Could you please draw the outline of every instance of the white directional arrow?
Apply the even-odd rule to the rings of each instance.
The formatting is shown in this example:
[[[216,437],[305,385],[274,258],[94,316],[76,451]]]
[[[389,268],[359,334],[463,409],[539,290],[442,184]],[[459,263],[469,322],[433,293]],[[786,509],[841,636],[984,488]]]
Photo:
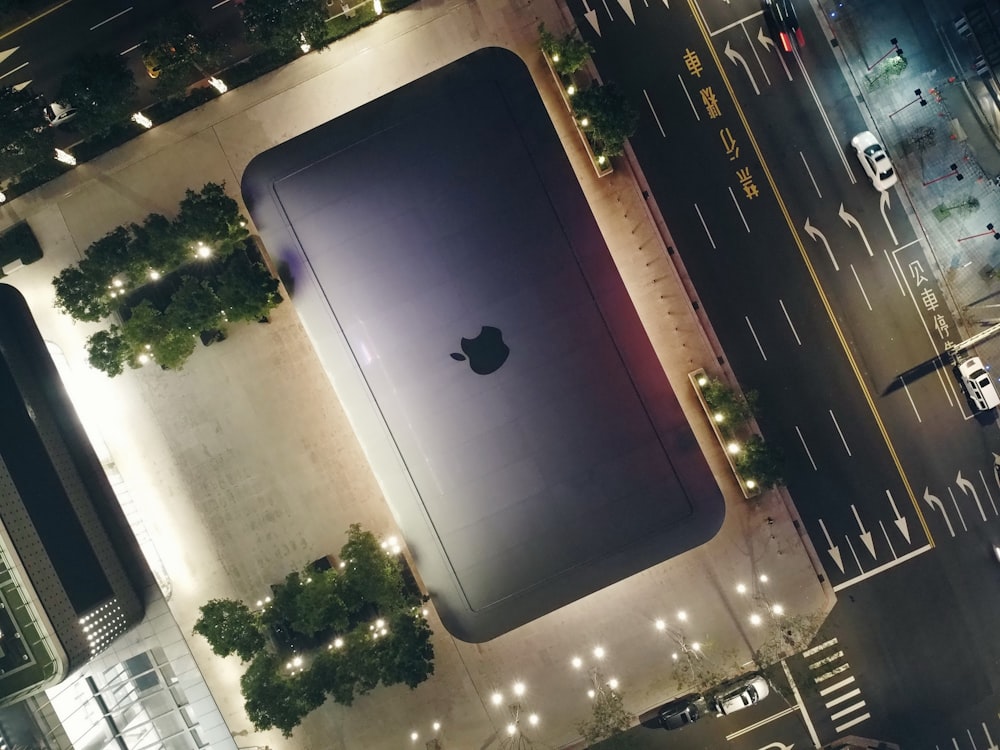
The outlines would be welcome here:
[[[13,47],[15,48],[10,48],[0,51],[0,64],[16,52],[20,47]]]
[[[671,8],[670,7],[669,4],[669,0],[663,0],[664,3],[667,9]]]
[[[888,191],[884,191],[881,193],[880,204],[880,210],[891,237],[894,245],[898,245],[898,241],[895,234],[886,212],[890,206],[890,196]]]
[[[786,745],[780,742],[775,742],[770,744],[759,749],[760,750],[793,750],[794,744]]]
[[[631,22],[635,25],[634,15],[631,4],[631,0],[618,0],[619,4],[628,17]]]
[[[994,475],[999,489],[1000,487],[1000,455],[993,453],[994,459]]]
[[[1000,750],[996,744],[993,741],[991,737],[987,726],[985,722],[983,722],[982,725],[983,730],[989,743],[988,747],[984,750]]]
[[[843,204],[841,204],[838,215],[848,226],[852,226],[857,229],[868,252],[869,256],[873,256],[872,249],[860,224],[852,215],[845,210]]]
[[[850,507],[856,520],[860,530],[859,536],[872,556],[875,557],[874,544],[871,532],[866,531],[858,513],[853,503]]]
[[[757,38],[758,42],[767,49],[773,49],[775,45],[774,41],[768,36],[764,34],[763,27],[759,27]]]
[[[33,79],[29,79],[29,80],[15,84],[12,88],[16,91],[20,91],[28,87],[31,83]]]
[[[925,487],[925,491],[923,498],[931,508],[935,508],[940,511],[943,516],[951,536],[953,539],[955,537],[955,533],[949,518],[942,502],[936,496],[929,494],[929,488]]]
[[[841,554],[838,546],[834,545],[822,519],[820,519],[819,523],[828,545],[828,552],[842,573],[844,572],[844,568]]]
[[[909,544],[910,542],[910,538],[906,518],[901,516],[895,503],[890,491],[886,489],[886,493],[895,516],[894,522],[901,533]]]
[[[587,0],[583,0],[583,4],[585,9],[584,17],[590,24],[595,32],[601,37],[601,33],[597,16],[597,12],[595,10],[591,9]]]
[[[832,252],[832,250],[827,240],[821,231],[812,226],[809,218],[807,217],[804,227],[804,231],[811,236],[814,241],[821,241],[827,251],[835,270],[839,271],[839,266]]]
[[[732,49],[728,40],[724,52],[724,54],[734,63],[742,66],[749,79],[756,94],[759,96],[760,92],[755,80],[745,60],[741,54]]]
[[[956,478],[956,485],[967,495],[971,494],[981,515],[982,520],[986,521],[987,519],[977,493],[972,483],[963,477],[961,471],[959,471]]]

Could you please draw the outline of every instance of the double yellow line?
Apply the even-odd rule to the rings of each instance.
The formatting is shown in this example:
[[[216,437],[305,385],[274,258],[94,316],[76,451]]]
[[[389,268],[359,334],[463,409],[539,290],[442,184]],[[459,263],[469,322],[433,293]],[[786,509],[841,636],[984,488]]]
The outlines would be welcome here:
[[[757,156],[792,236],[803,260],[858,383],[886,445],[913,506],[929,544],[933,547],[935,544],[926,521],[873,399],[839,325],[809,257],[762,152],[751,129],[747,118],[739,103],[732,85],[726,73],[694,0],[688,0],[689,6],[738,114],[747,135]]]

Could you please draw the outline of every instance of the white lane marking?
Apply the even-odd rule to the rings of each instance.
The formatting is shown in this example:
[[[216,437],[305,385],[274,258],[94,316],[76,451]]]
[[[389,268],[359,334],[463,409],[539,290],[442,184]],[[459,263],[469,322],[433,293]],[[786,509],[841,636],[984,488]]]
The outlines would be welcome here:
[[[698,112],[688,91],[683,79],[679,73],[677,77],[680,83],[683,90],[695,116],[696,120],[700,121],[700,116]]]
[[[821,697],[836,691],[845,686],[855,682],[855,677],[849,676],[847,678],[820,690],[819,693]]]
[[[860,694],[860,688],[856,688],[824,704],[826,708],[831,708],[852,698]]]
[[[11,87],[16,91],[20,91],[28,87],[32,83],[33,79],[28,79],[27,81],[21,82]]]
[[[909,391],[905,380],[900,376],[900,381],[907,396],[918,420],[918,422],[922,422],[922,418],[921,418],[914,401]]]
[[[709,33],[710,38],[716,36],[736,26],[746,23],[759,16],[763,16],[763,9],[745,16],[741,19],[727,25]],[[701,14],[704,22],[704,16],[699,8],[699,14]],[[707,29],[710,27],[706,21],[705,28]]]
[[[895,559],[896,554],[888,534],[885,527],[884,522],[880,520],[879,523],[890,549],[891,554]]]
[[[836,667],[833,669],[814,678],[814,682],[817,683],[823,682],[849,669],[849,664],[845,663]]]
[[[122,56],[126,55],[140,47],[142,43],[137,43],[131,47],[119,53],[121,57]]]
[[[973,750],[977,750],[977,747],[972,735],[971,731],[972,730],[967,728],[967,734],[971,743]]]
[[[212,10],[216,9],[228,3],[231,0],[221,0],[221,2],[219,2],[211,6]]]
[[[872,311],[873,309],[865,290],[855,269],[852,263],[850,267],[864,299],[869,310]]]
[[[845,437],[834,414],[832,410],[828,410],[831,417],[844,446],[848,456],[852,456],[852,454]]]
[[[798,706],[791,706],[754,723],[725,736],[726,740],[730,741],[742,735],[755,730],[767,724],[777,720],[795,711]]]
[[[851,543],[850,537],[844,536],[852,555],[859,570],[863,571],[864,569]]]
[[[804,231],[815,241],[820,241],[824,245],[835,270],[839,272],[839,266],[833,253],[829,243],[822,232],[811,225],[811,221],[808,216],[803,226]]]
[[[743,213],[733,191],[732,187],[729,187],[728,189],[739,214],[747,232],[750,233],[750,229]]]
[[[803,63],[802,62],[797,49],[793,46],[793,54],[803,75],[805,81],[818,111],[826,127],[829,136],[834,146],[834,150],[839,156],[852,184],[856,184],[857,180],[852,171],[845,155],[843,146],[834,132],[832,125],[825,111]]]
[[[765,362],[767,358],[755,331],[747,315],[745,319],[752,335],[757,345],[761,355]]]
[[[816,465],[812,455],[806,443],[798,426],[796,424],[795,429],[799,437],[805,451],[814,469],[818,471],[818,469]]]
[[[786,660],[782,659],[781,664],[787,680],[791,688],[796,705],[799,707],[803,720],[806,724],[809,733],[815,747],[820,746],[820,742],[812,722],[790,670],[787,665]]]
[[[30,63],[26,62],[4,74],[0,75],[0,79],[6,78],[6,77],[27,66]]]
[[[821,651],[838,643],[838,639],[834,637],[826,641],[802,652],[802,657],[809,657]]]
[[[800,156],[812,183],[819,197],[822,198],[822,195],[811,170],[802,151],[800,151]]]
[[[842,650],[833,653],[816,662],[809,664],[808,667],[811,670],[815,670],[824,665],[838,660],[845,655]]]
[[[953,501],[954,506],[964,529],[967,533],[968,528],[964,520],[964,518],[958,505],[957,500],[950,487],[949,486],[948,491],[950,496]]]
[[[894,560],[867,571],[853,578],[833,586],[834,592],[839,592],[855,584],[868,579],[888,569],[901,564],[919,555],[932,550],[930,544],[899,557]]]
[[[906,288],[902,282],[898,273],[895,265],[887,250],[883,250],[883,252],[891,270],[903,296],[907,296]]]
[[[91,27],[90,26],[90,31],[94,31],[96,29],[120,17],[133,10],[133,7],[130,7],[106,19]]]
[[[745,25],[742,25],[744,33],[756,59],[766,82],[769,86],[771,83],[766,71],[757,52],[756,46],[748,33]]]
[[[647,91],[643,88],[643,92],[651,112],[656,122],[657,126],[660,131],[662,136],[665,138],[665,133],[660,120],[653,106]]]
[[[0,51],[0,63],[1,63],[17,51],[21,47],[17,46],[16,47],[5,49],[7,50]]]
[[[864,700],[862,700],[830,716],[831,720],[837,720],[851,713],[853,713],[864,708],[866,704]]]
[[[998,512],[997,507],[993,499],[991,491],[987,482],[981,470],[978,471],[979,475],[984,485],[985,490],[989,498],[994,511],[995,515],[1000,515]]]
[[[835,727],[835,731],[839,733],[847,729],[865,721],[871,718],[870,713],[866,713],[844,724]]]
[[[783,302],[783,300],[779,299],[779,303],[782,309],[787,321],[790,328],[799,346],[803,345],[792,322]]]
[[[704,219],[699,208],[697,202],[694,205],[699,218],[713,249],[718,249]]]

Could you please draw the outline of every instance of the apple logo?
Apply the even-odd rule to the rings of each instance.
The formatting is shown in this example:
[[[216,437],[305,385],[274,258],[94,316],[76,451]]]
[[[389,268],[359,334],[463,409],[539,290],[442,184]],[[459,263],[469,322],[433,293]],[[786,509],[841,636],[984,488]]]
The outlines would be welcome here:
[[[488,375],[498,370],[505,362],[509,356],[510,350],[503,340],[501,330],[492,326],[482,326],[480,333],[475,338],[469,339],[462,337],[461,342],[461,348],[464,354],[452,353],[451,358],[457,361],[468,361],[473,372],[480,375]]]

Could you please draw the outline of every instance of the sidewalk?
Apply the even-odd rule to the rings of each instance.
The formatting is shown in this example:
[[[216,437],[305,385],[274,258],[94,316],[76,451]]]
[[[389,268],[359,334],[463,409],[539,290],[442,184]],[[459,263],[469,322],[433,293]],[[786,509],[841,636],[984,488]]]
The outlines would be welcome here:
[[[929,251],[954,319],[962,329],[949,337],[955,343],[1000,319],[1000,308],[987,307],[1000,290],[992,270],[1000,267],[1000,246],[987,225],[1000,226],[1000,188],[995,179],[1000,173],[999,110],[985,85],[971,68],[975,55],[969,42],[956,33],[954,22],[960,15],[959,5],[942,0],[926,0],[921,5],[907,0],[850,0],[836,4],[823,0],[818,4],[841,66],[868,120],[881,137],[891,155],[912,210],[911,221]],[[893,37],[904,52],[905,68],[897,75],[886,74],[896,55],[876,64],[877,60],[891,50]],[[1000,340],[994,339],[979,347],[990,361],[1000,359]]]
[[[28,219],[43,246],[45,258],[4,280],[23,291],[45,337],[61,348],[99,410],[100,429],[160,551],[172,585],[171,609],[185,634],[190,634],[199,606],[210,598],[231,597],[253,601],[289,571],[341,545],[347,525],[357,521],[383,535],[399,533],[342,408],[289,301],[275,310],[271,325],[235,327],[225,345],[199,350],[182,372],[131,370],[112,382],[86,367],[81,344],[96,327],[72,322],[52,309],[52,277],[116,224],[141,220],[149,211],[173,212],[185,188],[222,180],[237,201],[244,167],[255,155],[479,48],[493,43],[516,51],[527,63],[655,349],[727,499],[727,519],[720,534],[708,544],[591,595],[486,644],[466,644],[450,637],[432,612],[436,674],[418,689],[380,689],[345,708],[329,704],[309,716],[291,740],[252,731],[238,693],[238,664],[212,655],[202,639],[188,635],[188,642],[240,746],[383,750],[426,746],[433,721],[440,721],[443,749],[485,747],[495,741],[509,719],[505,710],[491,706],[490,695],[522,679],[530,691],[523,700],[543,721],[531,738],[543,746],[561,746],[576,740],[576,722],[588,716],[587,677],[569,666],[572,655],[587,659],[596,645],[606,649],[605,675],[620,679],[627,709],[638,715],[677,694],[668,643],[653,625],[662,616],[677,625],[677,611],[687,611],[687,637],[733,652],[744,663],[758,636],[747,621],[752,604],[735,587],[767,572],[770,599],[791,614],[812,613],[832,606],[779,494],[768,493],[753,503],[745,502],[686,376],[699,366],[723,374],[712,348],[627,162],[598,181],[537,47],[537,24],[542,20],[554,31],[565,27],[554,4],[512,5],[506,0],[446,3],[428,0],[240,88],[0,208],[0,223]]]

